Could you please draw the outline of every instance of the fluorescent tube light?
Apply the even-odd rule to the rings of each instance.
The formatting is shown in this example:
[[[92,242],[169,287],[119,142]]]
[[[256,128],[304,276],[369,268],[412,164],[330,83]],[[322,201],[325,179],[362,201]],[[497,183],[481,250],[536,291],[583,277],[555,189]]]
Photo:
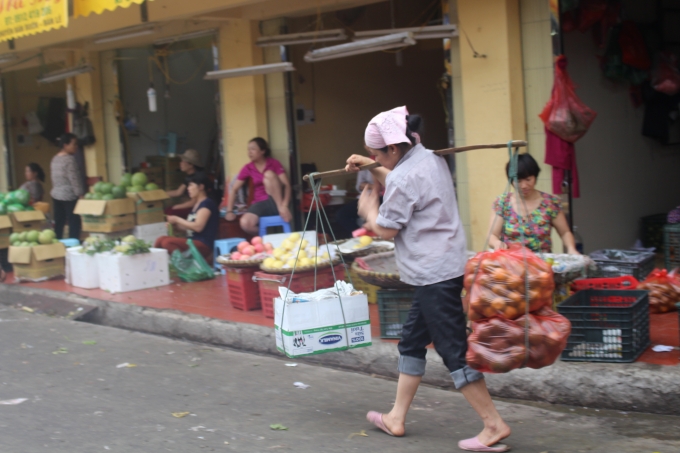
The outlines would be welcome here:
[[[180,41],[184,41],[198,38],[206,36],[214,35],[216,31],[213,28],[208,30],[203,30],[165,38],[162,38],[154,41],[153,44],[158,46],[161,45],[171,44]]]
[[[418,27],[395,29],[376,30],[356,32],[353,39],[358,40],[402,32],[411,32],[416,40],[426,39],[447,38],[457,37],[458,33],[457,24],[451,24],[449,25],[442,25]]]
[[[103,36],[94,40],[94,44],[101,44],[124,40],[154,34],[155,30],[152,28],[147,28],[126,33]]]
[[[88,73],[94,71],[93,67],[89,65],[82,65],[73,67],[50,72],[41,76],[37,80],[39,84],[49,83],[62,80],[76,76],[81,74]]]
[[[246,67],[213,71],[207,72],[204,78],[206,80],[216,80],[221,79],[265,74],[281,72],[294,71],[293,63],[287,62],[282,63],[277,63]]]
[[[3,64],[15,61],[18,59],[18,55],[11,53],[6,54],[0,55],[0,65]]]
[[[413,38],[413,34],[409,32],[404,32],[360,40],[349,43],[332,46],[319,49],[308,52],[304,57],[305,62],[314,62],[350,56],[403,47],[416,44],[416,42]]]
[[[325,30],[310,32],[290,34],[285,34],[269,36],[264,36],[257,39],[256,44],[261,47],[272,46],[303,44],[320,42],[339,41],[349,39],[344,29],[334,29],[332,30]]]

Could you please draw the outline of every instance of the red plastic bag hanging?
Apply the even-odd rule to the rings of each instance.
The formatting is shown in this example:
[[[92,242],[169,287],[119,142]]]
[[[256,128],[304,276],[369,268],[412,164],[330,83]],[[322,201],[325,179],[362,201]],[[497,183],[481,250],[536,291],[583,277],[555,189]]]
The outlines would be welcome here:
[[[470,321],[477,321],[485,318],[502,317],[513,320],[525,314],[527,300],[526,285],[529,284],[529,311],[534,311],[546,306],[552,305],[552,297],[554,289],[554,278],[551,266],[527,249],[518,244],[511,244],[507,250],[499,250],[491,252],[481,252],[467,262],[464,283],[466,293],[464,301]]]
[[[655,269],[637,288],[649,291],[649,305],[651,313],[664,313],[677,310],[675,303],[680,302],[680,270],[676,269],[670,272],[665,269]]]
[[[547,129],[566,141],[573,143],[583,136],[587,131],[598,114],[584,104],[576,94],[574,85],[566,70],[567,60],[562,54],[557,59],[555,66],[555,79],[551,97],[539,116],[543,121]]]
[[[466,356],[467,365],[479,371],[494,373],[504,373],[520,367],[524,364],[528,367],[537,369],[552,365],[564,349],[571,331],[571,324],[567,319],[548,308],[544,307],[533,313],[523,316],[515,321],[502,318],[492,318],[473,324],[473,332],[468,338],[468,350]],[[528,340],[529,349],[525,348]]]
[[[644,38],[636,24],[631,21],[624,21],[621,30],[619,37],[619,43],[621,50],[623,63],[634,68],[642,70],[646,70],[650,69],[652,63],[648,52]]]
[[[604,17],[607,10],[607,0],[581,0],[580,4],[579,25],[579,29],[582,33],[587,31]]]

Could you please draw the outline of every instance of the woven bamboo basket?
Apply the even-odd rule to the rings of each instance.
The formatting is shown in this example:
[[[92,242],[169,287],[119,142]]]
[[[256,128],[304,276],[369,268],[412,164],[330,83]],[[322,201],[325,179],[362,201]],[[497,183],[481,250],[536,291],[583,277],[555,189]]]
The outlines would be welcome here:
[[[352,269],[358,274],[361,279],[368,283],[382,288],[397,289],[411,288],[412,286],[400,281],[399,273],[397,268],[395,255],[394,251],[372,254],[365,257],[356,259],[352,265]]]

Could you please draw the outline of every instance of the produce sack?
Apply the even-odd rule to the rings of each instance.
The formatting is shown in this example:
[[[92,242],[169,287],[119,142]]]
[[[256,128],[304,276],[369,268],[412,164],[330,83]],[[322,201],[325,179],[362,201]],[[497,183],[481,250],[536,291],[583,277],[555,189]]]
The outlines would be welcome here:
[[[473,332],[468,338],[468,350],[466,356],[467,365],[481,372],[498,373],[504,373],[523,366],[537,369],[551,365],[564,350],[571,330],[571,324],[567,319],[548,308],[544,307],[534,313],[523,316],[515,321],[496,317],[473,324]],[[529,347],[528,352],[526,348],[527,339]]]
[[[557,59],[555,66],[555,77],[551,97],[539,116],[545,124],[546,128],[564,140],[573,143],[583,136],[587,131],[594,120],[597,114],[580,100],[576,94],[574,85],[566,70],[567,60],[562,54]]]
[[[649,305],[651,313],[664,313],[677,310],[675,304],[680,301],[680,281],[679,268],[669,272],[665,269],[655,269],[637,288],[649,291]]]
[[[472,322],[497,316],[513,320],[525,314],[527,299],[529,303],[529,311],[533,312],[545,306],[551,306],[554,284],[552,267],[529,250],[518,244],[511,244],[508,249],[479,253],[467,262],[466,267],[464,284],[466,292],[464,303],[467,308],[468,317]],[[529,289],[528,299],[526,291],[527,282]]]
[[[187,243],[189,248],[184,253],[177,250],[173,252],[170,258],[170,263],[172,267],[177,273],[178,277],[183,281],[188,282],[194,282],[213,279],[215,275],[213,268],[208,264],[194,245],[192,240],[188,238]]]

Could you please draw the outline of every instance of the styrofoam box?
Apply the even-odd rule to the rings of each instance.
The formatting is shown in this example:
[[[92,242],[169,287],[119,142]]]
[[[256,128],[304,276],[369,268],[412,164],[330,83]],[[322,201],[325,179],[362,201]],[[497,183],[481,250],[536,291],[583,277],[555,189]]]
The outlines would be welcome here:
[[[138,225],[134,227],[132,234],[138,239],[143,240],[149,243],[153,246],[155,242],[159,237],[168,235],[167,229],[167,225],[164,221],[159,223],[155,223],[143,225]]]
[[[285,318],[284,314],[284,304],[281,298],[275,298],[275,332],[277,349],[291,358],[370,346],[372,342],[368,303],[366,294],[342,297],[342,308],[339,298],[327,299],[316,301],[285,304]]]
[[[76,247],[67,248],[66,259],[66,282],[73,286],[86,289],[92,289],[99,288],[99,276],[96,255],[91,256],[85,253],[80,252],[81,246]]]
[[[101,289],[115,293],[132,291],[168,285],[170,281],[169,276],[169,256],[167,250],[152,248],[149,253],[133,255],[125,255],[109,252],[98,254],[97,259],[100,287]]]

